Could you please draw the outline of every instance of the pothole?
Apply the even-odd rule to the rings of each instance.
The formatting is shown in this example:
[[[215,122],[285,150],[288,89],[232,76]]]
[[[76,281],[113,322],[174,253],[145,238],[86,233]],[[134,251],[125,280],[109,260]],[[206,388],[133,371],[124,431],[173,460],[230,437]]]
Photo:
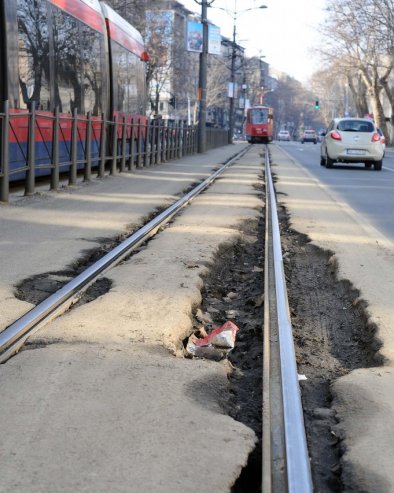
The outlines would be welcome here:
[[[20,300],[28,302],[32,304],[37,305],[59,290],[76,276],[66,271],[50,272],[31,277],[23,281],[16,286],[15,297]],[[108,292],[112,285],[112,281],[104,277],[99,279],[89,286],[78,301],[73,307],[83,304],[88,303]]]

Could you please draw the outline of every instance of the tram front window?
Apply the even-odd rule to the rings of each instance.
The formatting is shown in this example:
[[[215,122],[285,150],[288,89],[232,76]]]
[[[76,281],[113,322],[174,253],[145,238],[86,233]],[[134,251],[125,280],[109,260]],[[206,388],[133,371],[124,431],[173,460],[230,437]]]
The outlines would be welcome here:
[[[267,123],[268,115],[268,110],[266,109],[256,109],[252,111],[251,119],[251,123],[254,124],[262,124]]]

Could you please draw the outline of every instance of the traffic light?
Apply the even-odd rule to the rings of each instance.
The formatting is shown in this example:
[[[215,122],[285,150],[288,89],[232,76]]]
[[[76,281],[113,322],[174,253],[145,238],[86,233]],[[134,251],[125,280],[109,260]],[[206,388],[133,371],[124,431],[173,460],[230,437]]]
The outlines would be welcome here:
[[[176,103],[176,99],[175,96],[172,96],[169,100],[169,105],[172,105],[170,106],[175,107]]]
[[[316,110],[320,109],[320,106],[319,101],[317,98],[315,101],[315,108]]]

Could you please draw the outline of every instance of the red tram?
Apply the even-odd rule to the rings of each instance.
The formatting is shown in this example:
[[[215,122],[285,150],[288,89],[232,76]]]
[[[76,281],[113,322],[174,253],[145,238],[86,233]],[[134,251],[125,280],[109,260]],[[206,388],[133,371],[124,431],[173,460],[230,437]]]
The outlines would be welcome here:
[[[9,109],[9,180],[21,179],[26,171],[29,148],[29,116],[34,106],[36,126],[34,130],[35,146],[34,150],[36,175],[49,174],[53,141],[53,120],[55,113],[60,121],[59,129],[60,141],[60,164],[70,161],[70,144],[72,137],[72,115],[78,117],[78,156],[83,155],[87,124],[87,114],[92,121],[92,135],[91,150],[93,157],[99,154],[100,139],[98,135],[105,119],[110,120],[117,115],[129,123],[135,121],[143,125],[147,123],[146,113],[145,64],[147,58],[140,33],[109,7],[98,0],[0,0],[0,101],[4,109],[6,104]],[[0,163],[0,174],[4,164]]]
[[[246,138],[249,143],[270,143],[273,139],[273,110],[271,107],[263,106],[255,106],[247,109],[245,128]]]

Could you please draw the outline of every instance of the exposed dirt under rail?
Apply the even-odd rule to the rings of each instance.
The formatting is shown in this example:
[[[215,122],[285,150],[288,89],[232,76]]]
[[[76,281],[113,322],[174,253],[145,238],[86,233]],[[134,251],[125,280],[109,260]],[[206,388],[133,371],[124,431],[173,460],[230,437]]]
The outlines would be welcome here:
[[[324,251],[311,244],[307,237],[291,230],[285,209],[280,209],[281,238],[299,374],[305,375],[307,380],[301,382],[303,403],[309,450],[312,460],[312,472],[315,491],[327,493],[342,491],[341,470],[341,437],[335,434],[336,416],[330,405],[331,401],[330,386],[334,380],[356,368],[365,367],[381,363],[377,354],[379,345],[374,336],[374,328],[367,323],[366,304],[349,282],[338,281],[336,274],[336,265],[331,252]],[[230,354],[229,358],[234,368],[230,378],[230,392],[226,407],[228,414],[252,428],[261,438],[261,415],[262,337],[263,315],[264,217],[258,222],[249,222],[243,226],[242,236],[234,246],[223,246],[218,253],[209,275],[205,276],[201,312],[197,312],[196,327],[203,320],[210,322],[204,326],[218,326],[227,320],[232,320],[239,328],[235,349]],[[261,491],[261,440],[241,476],[233,488],[233,493],[252,493]]]

